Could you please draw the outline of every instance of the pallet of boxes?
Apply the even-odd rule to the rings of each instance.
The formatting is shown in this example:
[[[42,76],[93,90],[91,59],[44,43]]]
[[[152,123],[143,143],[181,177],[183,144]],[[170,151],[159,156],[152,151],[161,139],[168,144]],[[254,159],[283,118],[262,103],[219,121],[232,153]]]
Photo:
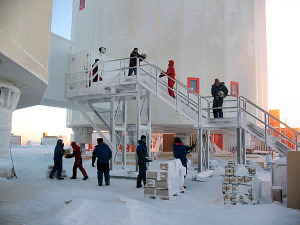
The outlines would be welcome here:
[[[236,162],[229,161],[227,166],[225,168],[225,175],[223,179],[222,186],[223,197],[224,199],[224,204],[230,204],[234,205],[239,204],[258,204],[261,193],[261,182],[256,176],[256,170],[250,167],[247,168],[246,166],[237,164]]]
[[[144,196],[156,199],[157,198],[169,200],[171,196],[176,196],[179,192],[182,193],[184,192],[183,183],[184,185],[184,177],[186,173],[185,167],[183,167],[180,160],[176,158],[176,160],[167,161],[167,162],[160,163],[160,169],[156,171],[150,170],[146,171],[146,185],[144,189]]]

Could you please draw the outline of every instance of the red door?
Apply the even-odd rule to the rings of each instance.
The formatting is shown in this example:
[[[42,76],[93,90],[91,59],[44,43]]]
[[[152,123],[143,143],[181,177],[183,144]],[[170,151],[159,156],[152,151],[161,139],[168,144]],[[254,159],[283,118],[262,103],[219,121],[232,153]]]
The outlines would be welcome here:
[[[211,134],[211,142],[216,144],[222,151],[223,149],[223,134]]]

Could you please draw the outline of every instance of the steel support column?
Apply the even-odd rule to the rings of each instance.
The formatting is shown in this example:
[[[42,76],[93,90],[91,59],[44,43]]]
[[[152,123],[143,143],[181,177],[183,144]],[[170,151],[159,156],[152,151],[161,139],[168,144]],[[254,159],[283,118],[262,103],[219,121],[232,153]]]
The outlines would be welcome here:
[[[115,126],[115,117],[114,113],[115,109],[114,110],[115,97],[113,97],[111,98],[110,107],[110,129],[110,141],[112,145],[113,148],[111,149],[112,151],[112,156],[110,162],[111,160],[110,166],[111,170],[114,170],[114,161],[115,155],[117,151],[116,150],[116,143]]]
[[[123,115],[122,113],[123,121],[123,134],[122,151],[122,169],[126,169],[126,157],[127,141],[127,137],[126,133],[127,127],[127,106],[128,100],[127,102],[126,97],[123,97]]]
[[[209,130],[205,130],[205,169],[208,170],[209,170],[209,138],[210,132]]]
[[[201,127],[199,127],[198,130],[198,172],[202,172],[203,168],[202,157],[203,159],[202,155],[203,157],[202,152],[202,133],[203,131]]]
[[[241,164],[242,163],[241,156],[242,140],[241,129],[239,126],[237,129],[237,146],[236,151],[237,163]]]
[[[137,155],[137,151],[136,150],[138,145],[138,141],[140,137],[141,133],[141,125],[140,127],[141,121],[141,117],[140,113],[141,109],[140,98],[141,98],[141,94],[140,90],[139,90],[136,96],[136,147],[135,151],[136,165],[136,171],[138,171]]]
[[[147,142],[148,156],[151,157],[151,142],[152,134],[151,121],[152,123],[151,118],[151,95],[149,91],[148,90],[146,94],[147,108]]]

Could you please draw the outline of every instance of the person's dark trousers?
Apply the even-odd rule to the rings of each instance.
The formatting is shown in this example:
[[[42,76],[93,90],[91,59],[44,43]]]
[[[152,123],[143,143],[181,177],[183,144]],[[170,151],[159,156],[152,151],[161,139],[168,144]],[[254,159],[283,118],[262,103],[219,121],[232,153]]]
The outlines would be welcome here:
[[[109,185],[110,183],[110,179],[109,170],[98,170],[97,175],[98,173],[98,184],[101,185],[102,185],[103,177],[103,173],[104,175],[106,185]]]
[[[54,166],[50,173],[49,177],[53,177],[55,172],[57,171],[57,178],[61,178],[62,166],[62,161],[60,160],[55,160],[54,162]]]
[[[223,118],[223,113],[222,108],[221,110],[223,104],[223,100],[218,99],[220,100],[218,100],[214,99],[213,102],[213,108],[215,108],[217,109],[213,109],[213,112],[214,118]],[[218,109],[216,108],[220,108],[221,109]]]
[[[138,163],[139,168],[139,172],[137,180],[137,185],[138,189],[139,187],[143,187],[142,186],[141,182],[143,181],[145,187],[146,181],[146,173],[147,169],[146,164],[147,163],[141,162]]]
[[[187,174],[187,164],[185,163],[186,164],[182,163],[183,167],[184,166],[186,170],[186,175],[183,177],[185,178]]]
[[[76,178],[77,176],[77,168],[79,168],[79,169],[82,173],[84,177],[88,177],[86,172],[82,165],[82,159],[79,160],[81,161],[76,162],[75,160],[73,167],[73,177]]]
[[[137,68],[130,68],[128,74],[128,76],[131,76],[134,71],[135,76],[136,74],[137,76]]]

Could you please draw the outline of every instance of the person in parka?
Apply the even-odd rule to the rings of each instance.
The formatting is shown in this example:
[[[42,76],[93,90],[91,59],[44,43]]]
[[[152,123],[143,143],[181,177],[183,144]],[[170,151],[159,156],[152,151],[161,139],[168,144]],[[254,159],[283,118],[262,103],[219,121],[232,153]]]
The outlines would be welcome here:
[[[168,92],[171,97],[175,98],[175,95],[173,89],[175,82],[175,77],[176,75],[174,65],[174,61],[172,60],[170,60],[168,66],[168,68],[166,72],[161,74],[159,77],[162,77],[168,75]]]
[[[143,61],[141,60],[146,59],[146,55],[144,54],[139,54],[138,52],[138,48],[134,48],[134,49],[130,55],[129,67],[130,67],[129,69],[128,76],[131,76],[134,71],[135,76],[136,74],[137,76],[137,70],[136,65],[137,67],[137,61]]]
[[[143,181],[144,187],[146,183],[146,175],[147,167],[146,163],[153,161],[150,159],[148,159],[147,149],[146,142],[146,136],[142,134],[141,138],[142,139],[138,141],[138,145],[136,149],[138,163],[139,173],[137,179],[137,188],[143,187],[142,186],[141,182]]]
[[[112,154],[110,147],[104,143],[102,138],[98,138],[97,140],[98,144],[95,148],[92,155],[92,166],[94,167],[96,166],[94,164],[97,157],[97,165],[98,185],[101,186],[102,186],[103,179],[103,175],[104,173],[105,181],[105,182],[107,186],[110,185],[109,162],[110,158],[111,160]]]
[[[222,109],[223,103],[223,99],[227,96],[228,92],[228,90],[224,83],[225,82],[219,82],[219,79],[215,79],[215,83],[212,85],[211,89],[211,93],[214,98],[213,101],[213,112],[214,118],[223,118],[223,113]]]
[[[187,173],[187,154],[191,152],[194,148],[195,146],[193,145],[189,147],[183,145],[181,139],[179,137],[175,137],[174,139],[173,148],[173,152],[174,158],[179,159],[181,159],[180,160],[182,164],[186,169],[186,175]]]
[[[73,149],[73,153],[71,154],[66,155],[65,158],[70,158],[75,157],[75,161],[73,167],[73,174],[71,178],[69,179],[77,179],[77,168],[79,168],[82,173],[84,177],[83,180],[89,179],[88,178],[88,176],[85,170],[82,165],[82,158],[80,148],[76,143],[77,142],[73,142],[75,141],[71,142],[71,145]]]
[[[62,180],[65,179],[61,176],[62,168],[62,159],[65,152],[64,148],[63,150],[64,145],[63,141],[60,139],[58,139],[57,142],[56,146],[54,150],[54,159],[53,157],[54,162],[54,166],[51,171],[49,177],[49,178],[53,179],[54,174],[57,170],[57,178],[58,180]]]

